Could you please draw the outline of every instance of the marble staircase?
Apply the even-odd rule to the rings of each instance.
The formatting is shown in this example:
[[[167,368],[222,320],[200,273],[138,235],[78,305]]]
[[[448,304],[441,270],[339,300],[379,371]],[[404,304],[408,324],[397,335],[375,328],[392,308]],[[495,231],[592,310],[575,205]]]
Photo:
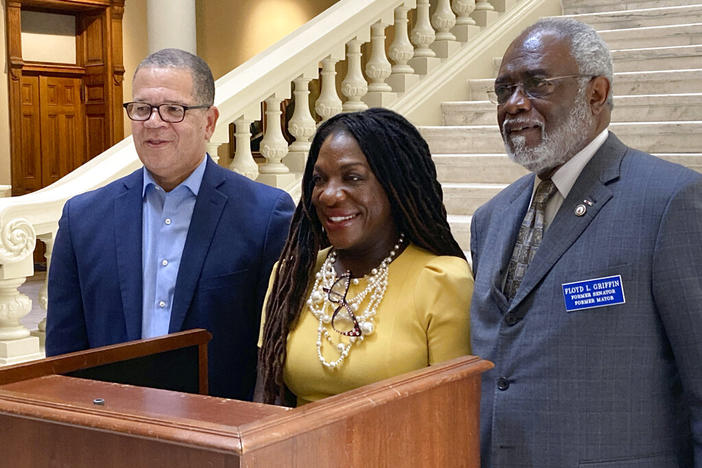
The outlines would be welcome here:
[[[562,0],[565,14],[589,24],[600,32],[612,51],[615,72],[614,85],[615,106],[610,127],[628,145],[702,172],[702,42],[702,0],[622,0],[589,0]],[[443,126],[422,126],[420,130],[429,143],[444,190],[445,202],[454,234],[465,251],[469,251],[469,227],[471,214],[508,184],[528,172],[507,158],[496,122],[495,106],[487,101],[486,90],[492,86],[494,77],[468,81],[466,101],[442,103]],[[499,57],[495,62],[495,75],[499,66]]]

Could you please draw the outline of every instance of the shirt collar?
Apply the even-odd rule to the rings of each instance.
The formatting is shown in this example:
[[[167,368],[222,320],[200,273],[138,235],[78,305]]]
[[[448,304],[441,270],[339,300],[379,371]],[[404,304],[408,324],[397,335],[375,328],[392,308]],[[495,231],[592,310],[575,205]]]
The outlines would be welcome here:
[[[605,129],[593,139],[590,143],[554,172],[551,178],[561,196],[565,199],[572,188],[583,169],[592,158],[597,151],[604,143],[608,135],[608,129]],[[537,175],[534,190],[541,180]]]
[[[197,196],[201,185],[205,170],[208,157],[206,154],[201,162],[186,179],[172,190],[175,190],[182,186],[186,187],[191,191],[194,196]],[[155,181],[149,171],[144,166],[143,175],[143,180],[142,197],[144,197],[149,186],[160,187]]]

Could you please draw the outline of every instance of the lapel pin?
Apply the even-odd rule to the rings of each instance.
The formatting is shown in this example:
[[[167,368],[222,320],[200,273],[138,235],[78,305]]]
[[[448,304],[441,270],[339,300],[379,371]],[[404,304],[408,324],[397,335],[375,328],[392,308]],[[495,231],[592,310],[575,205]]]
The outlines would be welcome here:
[[[593,202],[591,200],[587,199],[586,199],[582,201],[584,202],[582,203],[584,203],[589,206],[593,206]]]
[[[582,217],[587,212],[587,208],[584,204],[580,204],[578,205],[577,205],[574,211],[575,215],[579,217]]]

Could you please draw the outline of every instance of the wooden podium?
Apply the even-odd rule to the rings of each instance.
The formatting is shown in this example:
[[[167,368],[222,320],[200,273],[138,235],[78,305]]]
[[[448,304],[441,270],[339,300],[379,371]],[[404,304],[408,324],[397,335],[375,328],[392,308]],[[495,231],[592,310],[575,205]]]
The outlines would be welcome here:
[[[92,379],[91,369],[99,369],[98,378],[108,380],[124,371],[114,367],[156,358],[156,374],[163,359],[169,360],[168,370],[190,382],[186,386],[202,393],[205,385],[207,331],[199,330],[64,355],[0,369],[0,440],[3,444],[0,465],[26,468],[51,466],[79,468],[200,467],[479,467],[479,417],[480,375],[493,364],[471,355],[382,381],[294,409]],[[145,368],[148,375],[152,374],[148,362]]]

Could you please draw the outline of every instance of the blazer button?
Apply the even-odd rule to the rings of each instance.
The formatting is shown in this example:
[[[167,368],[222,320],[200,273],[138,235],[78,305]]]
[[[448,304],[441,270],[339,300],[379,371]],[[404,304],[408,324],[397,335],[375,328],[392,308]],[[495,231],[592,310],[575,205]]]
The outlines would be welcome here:
[[[508,379],[504,377],[501,377],[497,379],[497,388],[502,391],[504,391],[508,389],[510,385],[510,383]]]
[[[513,313],[509,313],[505,315],[505,321],[508,326],[512,326],[516,324],[520,321],[519,317],[515,314]]]

